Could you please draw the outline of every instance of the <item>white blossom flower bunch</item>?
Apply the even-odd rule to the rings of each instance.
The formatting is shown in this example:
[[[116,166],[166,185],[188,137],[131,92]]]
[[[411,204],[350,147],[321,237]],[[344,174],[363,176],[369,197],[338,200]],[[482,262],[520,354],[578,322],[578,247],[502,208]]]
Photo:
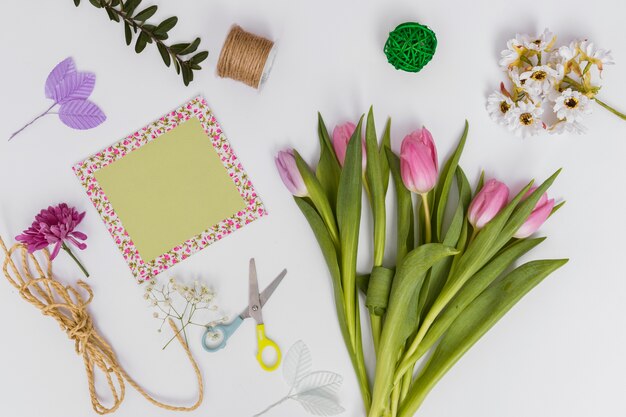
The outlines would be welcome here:
[[[170,317],[181,324],[177,334],[182,332],[186,342],[188,342],[186,328],[191,325],[202,327],[213,326],[224,323],[229,319],[225,316],[214,318],[218,314],[219,308],[215,303],[216,293],[205,284],[196,280],[190,286],[172,278],[164,285],[157,287],[155,279],[153,278],[146,282],[144,297],[151,305],[157,309],[153,314],[154,318],[161,320],[161,325],[157,331],[161,332],[164,324]],[[206,323],[199,322],[198,314],[204,312]],[[176,336],[176,334],[163,346],[164,350]],[[212,316],[213,320],[207,320]]]
[[[500,66],[507,73],[510,83],[509,89],[504,83],[487,98],[487,109],[492,119],[522,137],[533,136],[545,131],[557,134],[565,132],[572,133],[583,133],[585,129],[582,123],[584,117],[592,112],[593,101],[625,120],[626,116],[598,99],[602,72],[605,66],[614,64],[610,51],[598,48],[589,40],[576,40],[567,45],[555,47],[556,36],[546,28],[543,33],[533,36],[518,34],[507,42],[507,49],[501,52]]]

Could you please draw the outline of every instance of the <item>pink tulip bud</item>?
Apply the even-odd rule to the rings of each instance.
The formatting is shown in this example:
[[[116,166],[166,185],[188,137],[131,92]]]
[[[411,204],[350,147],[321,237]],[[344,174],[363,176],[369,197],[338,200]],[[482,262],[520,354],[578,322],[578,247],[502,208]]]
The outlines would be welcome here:
[[[301,174],[297,166],[293,149],[287,149],[289,150],[280,151],[275,158],[275,162],[280,176],[284,184],[293,195],[299,197],[304,197],[308,195],[308,191]]]
[[[505,184],[494,179],[491,179],[485,183],[483,187],[480,191],[474,198],[471,203],[468,210],[468,218],[470,222],[475,229],[481,229],[501,211],[507,204],[509,196],[509,189]]]
[[[407,189],[415,193],[424,194],[428,193],[436,184],[438,176],[438,160],[436,147],[431,134],[426,128],[422,128],[415,131],[405,137],[401,145],[400,163],[401,175],[404,184]]]
[[[537,231],[550,215],[554,207],[555,203],[555,199],[548,199],[547,193],[544,193],[541,197],[530,215],[514,235],[515,238],[525,238]],[[535,191],[537,187],[532,187],[524,197],[524,199],[528,198],[531,193]]]
[[[343,166],[349,142],[357,127],[352,122],[347,122],[336,126],[333,131],[332,136],[333,146],[340,165]],[[366,153],[365,142],[362,140],[362,168],[365,172],[367,158]]]

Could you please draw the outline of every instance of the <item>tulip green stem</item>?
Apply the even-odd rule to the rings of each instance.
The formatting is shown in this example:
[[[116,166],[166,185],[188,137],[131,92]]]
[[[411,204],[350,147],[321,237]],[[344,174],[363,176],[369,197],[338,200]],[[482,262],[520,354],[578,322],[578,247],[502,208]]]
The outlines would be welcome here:
[[[384,204],[382,206],[383,211],[375,209],[375,202],[372,196],[371,189],[366,175],[363,175],[363,182],[366,193],[372,209],[374,226],[374,234],[373,238],[374,252],[374,267],[380,267],[383,263],[385,247],[385,241],[386,221],[385,217]],[[382,328],[382,317],[375,314],[370,313],[370,321],[374,347],[377,354]]]
[[[71,257],[80,268],[86,277],[89,277],[89,273],[77,258],[72,252],[68,246],[64,243],[62,245],[62,249]]]
[[[412,381],[412,376],[413,378],[412,372],[408,372],[406,373],[405,373],[403,378],[401,388],[402,386],[400,397],[400,402],[404,401],[407,395]]]
[[[598,104],[617,116],[624,120],[626,120],[626,114],[624,114],[618,111],[597,98],[593,98]]]
[[[401,384],[398,384],[393,387],[391,394],[391,417],[396,417],[398,412],[399,405],[400,399]]]
[[[475,238],[479,231],[480,230],[476,227],[474,227],[472,233],[472,234],[469,239],[467,245],[471,244]]]
[[[430,209],[428,201],[428,193],[420,194],[422,201],[423,209],[424,211],[425,243],[430,243],[432,239],[432,225]]]
[[[431,308],[426,315],[414,339],[409,347],[406,351],[403,358],[400,363],[395,374],[394,383],[396,383],[402,379],[407,373],[411,374],[413,368],[418,358],[414,355],[419,345],[424,338],[427,332],[439,314],[447,304],[455,292],[447,292],[443,291],[435,301]]]
[[[382,328],[382,317],[378,315],[370,313],[370,318],[373,341],[375,352],[378,353],[379,343],[380,345],[380,339]]]

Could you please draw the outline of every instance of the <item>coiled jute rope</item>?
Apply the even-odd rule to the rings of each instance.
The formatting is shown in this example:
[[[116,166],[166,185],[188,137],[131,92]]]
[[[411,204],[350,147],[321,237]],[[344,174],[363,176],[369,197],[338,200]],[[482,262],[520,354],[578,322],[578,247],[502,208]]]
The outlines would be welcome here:
[[[174,406],[160,402],[152,397],[129,376],[119,363],[113,349],[95,329],[87,308],[93,297],[93,292],[87,283],[79,280],[76,287],[61,284],[52,274],[52,266],[49,253],[45,248],[43,251],[47,266],[45,272],[33,254],[29,254],[26,247],[21,244],[16,244],[9,250],[0,236],[0,246],[4,252],[3,272],[8,281],[19,291],[21,297],[36,307],[45,315],[54,318],[74,343],[77,354],[81,355],[86,369],[89,392],[93,409],[100,415],[116,411],[122,403],[125,393],[125,381],[138,391],[147,400],[158,407],[174,411],[193,411],[203,402],[203,380],[200,370],[189,349],[173,321],[169,320],[170,324],[192,365],[197,379],[198,389],[197,401],[189,407]],[[113,398],[113,404],[108,407],[102,404],[95,386],[94,379],[97,368],[105,375],[108,386]],[[21,269],[17,266],[11,257],[18,252],[21,260]]]
[[[259,88],[263,81],[269,71],[268,59],[274,45],[272,41],[245,31],[239,25],[234,25],[231,29],[224,43],[217,65],[217,75],[223,78],[231,78],[242,82],[254,88]]]

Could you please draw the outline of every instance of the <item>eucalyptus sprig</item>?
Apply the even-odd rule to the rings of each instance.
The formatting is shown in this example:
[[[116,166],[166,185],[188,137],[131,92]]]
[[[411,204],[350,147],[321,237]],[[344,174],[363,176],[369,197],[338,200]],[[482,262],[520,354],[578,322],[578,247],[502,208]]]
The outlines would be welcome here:
[[[94,7],[104,9],[111,21],[124,23],[126,45],[132,45],[133,35],[138,33],[135,44],[135,51],[140,54],[150,42],[156,45],[165,65],[169,67],[173,62],[176,72],[182,75],[184,84],[188,85],[194,78],[193,70],[201,70],[200,63],[208,57],[208,51],[202,51],[195,53],[200,43],[200,38],[196,38],[193,42],[168,45],[163,42],[169,38],[168,33],[177,23],[179,19],[175,16],[169,17],[157,25],[146,23],[156,12],[158,7],[153,5],[139,11],[138,8],[142,0],[88,0]],[[79,6],[81,0],[73,0],[75,6]]]

